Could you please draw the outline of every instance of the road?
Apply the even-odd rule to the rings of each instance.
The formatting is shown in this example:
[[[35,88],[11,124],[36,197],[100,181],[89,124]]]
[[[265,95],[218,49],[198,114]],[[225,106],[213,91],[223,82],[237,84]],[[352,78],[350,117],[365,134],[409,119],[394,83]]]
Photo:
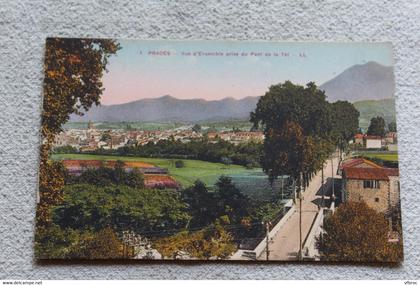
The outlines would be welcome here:
[[[299,244],[299,198],[297,201],[296,210],[290,217],[284,225],[273,238],[269,245],[269,260],[298,260]],[[321,171],[319,171],[312,179],[303,195],[302,206],[302,242],[304,241],[310,230],[311,225],[315,218],[318,211],[318,204],[321,205],[322,195],[321,186],[322,182]],[[329,178],[331,178],[332,173],[331,158],[325,163],[324,172],[324,183]],[[338,156],[333,159],[333,165],[334,177],[337,178]],[[267,253],[263,252],[258,259],[265,260]],[[326,193],[327,186],[324,189],[324,193]]]

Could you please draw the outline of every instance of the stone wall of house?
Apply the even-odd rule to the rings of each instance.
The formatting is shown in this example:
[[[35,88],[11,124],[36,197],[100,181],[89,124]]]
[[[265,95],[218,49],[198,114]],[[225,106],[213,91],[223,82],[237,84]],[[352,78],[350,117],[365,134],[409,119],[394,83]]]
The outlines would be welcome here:
[[[400,201],[400,196],[399,177],[397,176],[390,176],[390,182],[389,180],[390,188],[390,204],[392,207],[397,206],[399,205]]]
[[[385,181],[383,180],[379,181],[379,188],[363,188],[363,180],[348,179],[346,182],[347,197],[349,201],[365,201],[369,207],[374,209],[379,212],[383,212],[387,211],[389,206],[390,192],[390,185],[389,181]]]

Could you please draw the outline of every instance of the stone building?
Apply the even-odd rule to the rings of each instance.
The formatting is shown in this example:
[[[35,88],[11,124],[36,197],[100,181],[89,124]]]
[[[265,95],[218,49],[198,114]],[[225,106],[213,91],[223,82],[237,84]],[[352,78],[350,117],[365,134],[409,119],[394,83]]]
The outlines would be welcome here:
[[[399,172],[397,168],[357,167],[345,167],[342,171],[342,189],[344,201],[364,201],[370,207],[379,212],[386,213],[393,207],[397,206],[399,202],[399,196],[400,192],[399,183]]]

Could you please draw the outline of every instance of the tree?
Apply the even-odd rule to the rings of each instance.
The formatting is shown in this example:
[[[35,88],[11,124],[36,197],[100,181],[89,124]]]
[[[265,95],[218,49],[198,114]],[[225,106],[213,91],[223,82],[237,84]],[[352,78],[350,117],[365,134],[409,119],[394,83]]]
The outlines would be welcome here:
[[[388,126],[388,131],[391,132],[397,132],[397,128],[396,123],[397,122],[393,121],[389,123]]]
[[[209,258],[226,259],[236,250],[232,235],[224,228],[225,223],[220,220],[217,220],[214,225],[211,225],[202,230],[191,232],[183,231],[175,235],[168,237],[156,240],[154,246],[162,255],[168,258],[176,259],[178,255],[186,254],[190,257],[202,259],[211,259]]]
[[[385,134],[385,121],[383,117],[378,116],[373,118],[372,118],[369,125],[367,133],[368,135],[377,136],[383,137]]]
[[[175,167],[178,168],[183,168],[185,166],[183,161],[182,160],[179,160],[175,161]]]
[[[358,131],[359,125],[359,117],[360,113],[350,102],[344,101],[337,101],[331,104],[332,114],[332,133],[336,144],[342,151],[347,147],[348,143]]]
[[[56,204],[62,200],[63,188],[65,184],[65,177],[66,177],[64,165],[60,162],[54,161],[49,160],[45,158],[41,158],[40,170],[39,175],[39,202],[37,206],[37,229],[42,226],[46,225],[50,223],[50,218],[51,206]],[[44,145],[41,145],[41,149],[44,149]],[[41,150],[41,157],[43,151]]]
[[[109,227],[108,227],[101,230],[94,235],[93,239],[88,241],[86,246],[85,253],[85,258],[92,259],[116,259],[127,258],[130,256],[124,256],[123,248],[123,244],[118,238],[114,231]]]
[[[87,111],[93,104],[98,105],[103,90],[102,77],[110,55],[115,54],[120,47],[114,40],[100,39],[47,38],[44,66],[44,79],[43,102],[42,121],[41,125],[42,143],[40,153],[40,171],[39,202],[37,208],[37,225],[41,226],[49,223],[50,219],[49,211],[52,206],[60,202],[62,195],[63,178],[57,165],[49,161],[48,156],[56,134],[62,130],[61,126],[68,121],[71,113],[83,114],[82,110]]]
[[[363,202],[347,202],[338,207],[334,214],[325,219],[323,227],[324,233],[318,240],[317,245],[321,255],[322,260],[332,261],[373,262],[396,262],[402,260],[402,249],[401,244],[392,244],[388,242],[388,237],[389,225],[384,215],[370,208]]]
[[[93,238],[93,233],[88,231],[82,231],[66,228],[62,228],[57,225],[51,223],[47,226],[43,227],[38,227],[35,233],[35,239],[36,241],[34,246],[36,259],[52,259],[75,258],[82,258],[84,255],[85,246],[85,241],[89,240]]]
[[[70,228],[80,230],[91,230],[98,231],[105,228],[110,227],[117,231],[122,230],[130,230],[150,238],[163,232],[183,229],[191,218],[187,211],[187,205],[181,201],[177,193],[170,191],[163,191],[155,189],[138,189],[125,186],[97,186],[85,184],[67,185],[64,190],[64,201],[54,208],[53,213],[53,219],[54,223],[64,228]]]
[[[143,173],[138,170],[138,168],[134,168],[131,172],[125,173],[123,181],[123,184],[133,188],[137,188],[139,189],[144,188],[144,177]]]
[[[260,98],[255,111],[251,113],[250,120],[256,128],[262,127],[265,135],[264,144],[264,149],[261,161],[264,172],[268,174],[271,184],[280,175],[289,174],[296,183],[298,197],[301,198],[301,190],[307,186],[311,178],[318,170],[322,169],[324,161],[328,158],[331,147],[332,116],[330,104],[326,100],[324,91],[319,90],[315,84],[311,82],[304,87],[287,81],[284,83],[271,86],[266,94]],[[302,241],[301,214],[300,216],[300,233],[299,237],[300,243],[299,257],[301,257]],[[303,204],[299,202],[300,209]]]
[[[62,154],[67,153],[69,154],[73,153],[78,153],[78,149],[74,147],[69,145],[65,145],[65,146],[56,147],[53,149],[53,153],[58,153]]]
[[[330,106],[323,91],[319,90],[314,83],[308,83],[305,87],[286,81],[285,83],[271,86],[266,94],[260,98],[255,111],[251,113],[251,121],[256,128],[263,127],[265,136],[263,153],[261,163],[271,182],[279,175],[287,174],[291,176],[297,181],[298,189],[307,184],[310,176],[322,167],[322,163],[328,156],[328,151],[322,147],[330,147],[329,141],[331,137],[332,125],[332,116]]]
[[[215,185],[216,185],[216,191],[215,191],[218,207],[218,211],[217,216],[221,216],[226,215],[229,219],[231,223],[240,224],[241,220],[245,217],[249,215],[248,209],[249,209],[250,202],[247,196],[243,195],[239,189],[234,185],[231,178],[223,175],[219,177],[219,178]]]
[[[197,133],[201,132],[202,128],[199,124],[195,124],[192,128],[192,132],[193,131]]]
[[[188,204],[189,212],[192,218],[189,224],[191,228],[206,226],[213,222],[217,218],[216,201],[212,192],[211,194],[208,189],[204,183],[197,179],[192,186],[182,191],[182,198],[184,202]]]
[[[126,256],[123,255],[123,245],[115,233],[111,228],[106,228],[99,231],[98,232],[86,230],[77,230],[69,228],[62,228],[54,224],[49,224],[48,227],[41,227],[36,231],[35,256],[39,259],[99,259],[122,258],[130,258],[130,255]]]

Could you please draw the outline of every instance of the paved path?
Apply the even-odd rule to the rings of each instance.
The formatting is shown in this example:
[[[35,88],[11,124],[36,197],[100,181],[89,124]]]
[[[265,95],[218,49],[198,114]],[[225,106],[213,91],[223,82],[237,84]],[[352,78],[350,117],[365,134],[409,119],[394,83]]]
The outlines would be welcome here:
[[[289,219],[279,231],[270,243],[269,248],[270,253],[269,258],[271,260],[298,260],[299,244],[299,200],[297,200],[296,210]],[[321,204],[322,195],[321,186],[321,170],[312,179],[306,190],[303,194],[302,209],[302,244],[310,230],[311,225],[315,218],[318,211],[318,203]],[[325,164],[324,171],[324,183],[330,177],[332,172],[331,159]],[[338,158],[333,158],[334,176],[337,179],[337,174]],[[264,251],[258,259],[266,259],[266,254]]]

